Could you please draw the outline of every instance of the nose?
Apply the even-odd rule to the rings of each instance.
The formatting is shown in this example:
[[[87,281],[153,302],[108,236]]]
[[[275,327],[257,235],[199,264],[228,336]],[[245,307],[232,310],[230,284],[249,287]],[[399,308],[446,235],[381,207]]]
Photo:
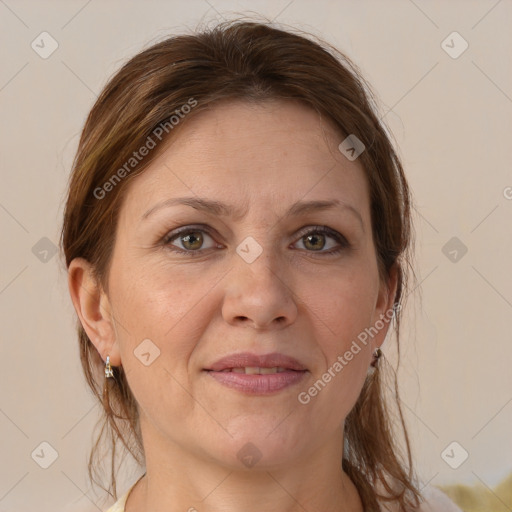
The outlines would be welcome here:
[[[234,254],[234,266],[225,279],[225,294],[222,309],[222,315],[227,322],[232,325],[246,325],[260,330],[281,329],[295,322],[298,312],[294,294],[292,290],[293,283],[284,265],[280,263],[270,254],[271,250],[264,250],[262,254],[252,263],[245,262],[238,254]]]

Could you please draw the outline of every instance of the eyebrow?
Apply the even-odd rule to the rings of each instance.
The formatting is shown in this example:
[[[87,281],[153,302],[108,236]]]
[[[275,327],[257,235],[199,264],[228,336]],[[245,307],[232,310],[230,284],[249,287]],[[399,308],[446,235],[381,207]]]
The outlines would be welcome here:
[[[164,208],[180,205],[189,206],[197,210],[212,214],[219,216],[229,216],[236,220],[243,218],[247,214],[248,206],[238,208],[218,201],[195,197],[182,197],[178,198],[173,198],[162,201],[153,206],[142,215],[141,221],[146,219],[155,212]],[[293,204],[285,214],[283,218],[286,218],[316,211],[323,211],[336,208],[340,208],[349,212],[356,216],[360,223],[364,232],[364,225],[361,214],[351,205],[342,201],[334,199],[335,200],[323,200],[299,201]]]

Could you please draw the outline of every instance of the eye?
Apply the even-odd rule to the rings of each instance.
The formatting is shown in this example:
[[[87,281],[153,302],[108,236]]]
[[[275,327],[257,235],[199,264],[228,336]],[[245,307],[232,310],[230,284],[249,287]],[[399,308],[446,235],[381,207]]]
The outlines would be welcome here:
[[[191,255],[199,255],[204,251],[215,248],[220,249],[224,247],[216,243],[210,234],[204,228],[188,226],[167,234],[162,241],[163,245],[169,247],[173,252]],[[309,252],[318,252],[322,254],[335,254],[350,247],[350,245],[344,236],[332,229],[325,226],[315,226],[304,229],[301,234],[301,238],[296,243],[302,243],[304,249]],[[209,246],[204,247],[209,238],[210,242]]]
[[[349,247],[349,244],[344,236],[332,229],[325,226],[317,226],[312,229],[308,227],[308,231],[303,232],[302,236],[297,243],[302,242],[304,248],[310,252],[320,252],[328,254],[335,254]],[[335,244],[329,243],[325,240],[330,239],[335,240]],[[326,248],[331,250],[322,250]]]
[[[163,241],[164,245],[169,246],[177,247],[177,249],[170,248],[172,250],[179,253],[190,253],[213,248],[220,247],[204,229],[189,227],[184,228],[184,229],[171,233],[165,237]],[[212,242],[209,247],[204,247],[204,243],[208,238]]]

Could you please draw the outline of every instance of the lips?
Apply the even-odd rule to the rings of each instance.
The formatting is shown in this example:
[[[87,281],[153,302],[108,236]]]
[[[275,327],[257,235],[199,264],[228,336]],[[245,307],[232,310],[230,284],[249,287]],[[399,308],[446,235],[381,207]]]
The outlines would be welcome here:
[[[250,353],[239,353],[230,355],[218,360],[205,370],[206,374],[222,385],[247,395],[272,395],[292,386],[297,385],[305,379],[308,373],[307,368],[293,357],[278,353],[274,353],[263,355],[258,355]]]
[[[305,371],[308,369],[294,358],[280,353],[273,353],[261,355],[245,352],[243,353],[232,354],[218,360],[208,368],[205,368],[206,371],[223,372],[228,372],[233,371],[237,373],[258,374],[279,373],[289,371]]]

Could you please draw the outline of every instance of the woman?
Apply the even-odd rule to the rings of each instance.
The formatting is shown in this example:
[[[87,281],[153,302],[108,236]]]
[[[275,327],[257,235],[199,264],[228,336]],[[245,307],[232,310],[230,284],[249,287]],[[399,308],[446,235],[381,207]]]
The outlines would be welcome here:
[[[103,406],[105,425],[112,432],[112,485],[115,504],[109,511],[352,511],[459,510],[444,494],[429,487],[423,494],[414,476],[408,439],[398,400],[396,404],[402,426],[407,460],[401,455],[383,396],[386,369],[380,348],[393,321],[399,342],[400,312],[406,292],[412,233],[409,189],[399,160],[374,111],[369,88],[348,59],[326,45],[261,23],[231,22],[197,34],[170,38],[136,55],[108,82],[85,123],[71,177],[62,233],[71,297],[77,313],[81,358],[87,381]],[[120,500],[116,492],[114,457],[118,438],[146,471]],[[91,476],[101,435],[88,463]]]

